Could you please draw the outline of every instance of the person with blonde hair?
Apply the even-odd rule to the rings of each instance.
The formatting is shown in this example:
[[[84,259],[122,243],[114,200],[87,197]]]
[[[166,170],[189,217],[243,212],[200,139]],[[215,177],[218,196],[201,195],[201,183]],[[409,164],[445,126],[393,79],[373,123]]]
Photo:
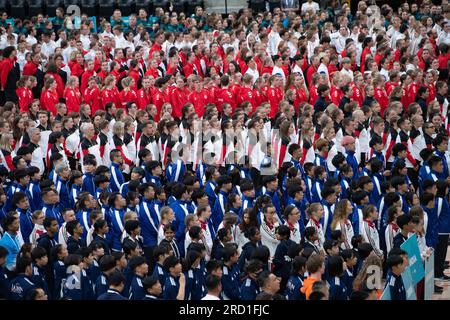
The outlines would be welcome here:
[[[123,89],[119,94],[119,99],[121,103],[118,107],[125,109],[128,102],[138,103],[138,97],[136,92],[134,88],[136,84],[135,80],[131,77],[126,77],[121,80],[121,82]]]
[[[15,169],[12,159],[12,147],[13,146],[10,144],[14,142],[13,135],[9,133],[3,133],[0,137],[0,156],[1,164],[9,171],[11,171]]]
[[[348,219],[349,215],[353,212],[353,207],[351,202],[347,199],[342,199],[336,204],[333,216],[333,220],[331,224],[331,230],[339,230],[342,232],[344,241],[341,245],[341,249],[351,249],[352,245],[351,241],[354,233],[351,221]]]
[[[104,83],[105,85],[101,93],[102,107],[104,110],[106,105],[106,104],[110,102],[114,103],[117,108],[120,108],[122,104],[121,103],[119,92],[116,86],[117,81],[115,77],[115,76],[110,74],[105,78]]]
[[[79,89],[79,81],[78,77],[74,76],[72,76],[67,80],[67,85],[64,91],[64,98],[66,99],[66,103],[68,111],[68,113],[73,112],[78,112],[80,106],[82,102],[82,97],[81,93]]]
[[[324,209],[321,203],[315,202],[316,203],[311,203],[309,207],[306,211],[308,222],[304,228],[313,227],[317,230],[318,238],[317,243],[314,244],[320,249],[318,250],[323,250],[323,245],[325,241],[325,233],[320,222],[320,221],[324,214]]]

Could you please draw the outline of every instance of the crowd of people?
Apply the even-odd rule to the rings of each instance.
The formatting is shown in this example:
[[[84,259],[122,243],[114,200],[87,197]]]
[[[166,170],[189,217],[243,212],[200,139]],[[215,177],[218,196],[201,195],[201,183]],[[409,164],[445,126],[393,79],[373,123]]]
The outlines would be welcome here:
[[[300,5],[298,1],[283,1],[269,11],[259,12],[244,8],[225,17],[196,8],[192,16],[158,8],[149,16],[144,8],[123,22],[120,10],[115,10],[110,20],[102,19],[97,27],[83,14],[78,30],[60,8],[55,18],[8,19],[6,12],[0,17],[0,104],[0,225],[0,298],[16,300],[72,299],[77,300],[256,300],[357,300],[378,299],[386,287],[395,301],[407,299],[402,274],[408,265],[408,255],[400,246],[415,234],[424,262],[434,252],[435,280],[448,281],[445,261],[450,231],[449,179],[449,84],[450,10],[447,0],[437,4],[425,0],[392,8],[386,4],[380,7],[359,1],[355,12],[346,1],[319,3],[308,0]],[[424,299],[423,281],[417,285],[417,298]],[[377,281],[373,282],[373,268],[379,268]]]

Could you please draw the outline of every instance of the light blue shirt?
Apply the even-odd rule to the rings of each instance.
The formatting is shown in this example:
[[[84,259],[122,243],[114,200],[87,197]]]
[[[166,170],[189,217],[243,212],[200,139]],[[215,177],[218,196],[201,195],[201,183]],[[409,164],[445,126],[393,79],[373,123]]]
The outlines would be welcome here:
[[[6,262],[5,265],[7,269],[11,271],[15,270],[16,263],[16,259],[17,255],[20,251],[20,244],[19,239],[17,235],[11,235],[10,233],[6,232],[3,237],[0,241],[0,246],[2,246],[8,250],[8,254],[6,258]]]

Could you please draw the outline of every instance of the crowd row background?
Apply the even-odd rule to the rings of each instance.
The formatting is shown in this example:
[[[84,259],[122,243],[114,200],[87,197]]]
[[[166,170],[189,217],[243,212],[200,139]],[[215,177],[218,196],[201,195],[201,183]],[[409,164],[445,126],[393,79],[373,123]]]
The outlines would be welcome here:
[[[145,8],[123,20],[119,9],[97,25],[84,14],[76,25],[58,8],[52,20],[42,14],[31,18],[10,20],[4,13],[0,20],[0,90],[2,107],[0,111],[1,190],[0,297],[11,299],[247,299],[377,299],[384,287],[368,285],[372,267],[379,267],[394,300],[407,298],[401,275],[409,260],[400,245],[415,233],[423,260],[434,251],[436,279],[447,280],[445,259],[450,230],[448,93],[450,29],[448,2],[403,3],[394,11],[389,5],[369,6],[361,0],[353,11],[348,3],[331,1],[326,8],[325,3],[284,1],[265,13],[244,9],[224,17],[197,7],[192,15],[157,8],[148,15]],[[418,297],[423,299],[423,285],[417,286]]]

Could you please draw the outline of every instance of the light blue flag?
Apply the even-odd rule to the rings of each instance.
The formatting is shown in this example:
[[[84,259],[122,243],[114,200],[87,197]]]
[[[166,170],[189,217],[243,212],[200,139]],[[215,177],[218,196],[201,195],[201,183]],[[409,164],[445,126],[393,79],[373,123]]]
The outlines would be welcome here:
[[[404,284],[406,295],[406,300],[417,300],[416,292],[416,288],[413,282],[412,276],[411,273],[411,268],[409,267],[408,266],[402,274],[402,279]]]
[[[406,241],[401,245],[401,249],[407,252],[409,260],[409,264],[413,285],[415,285],[422,280],[425,276],[425,272],[422,259],[421,257],[416,235],[415,234]]]
[[[433,251],[431,255],[425,262],[425,282],[424,286],[425,288],[424,299],[427,300],[431,300],[432,296],[434,292],[434,253]]]

